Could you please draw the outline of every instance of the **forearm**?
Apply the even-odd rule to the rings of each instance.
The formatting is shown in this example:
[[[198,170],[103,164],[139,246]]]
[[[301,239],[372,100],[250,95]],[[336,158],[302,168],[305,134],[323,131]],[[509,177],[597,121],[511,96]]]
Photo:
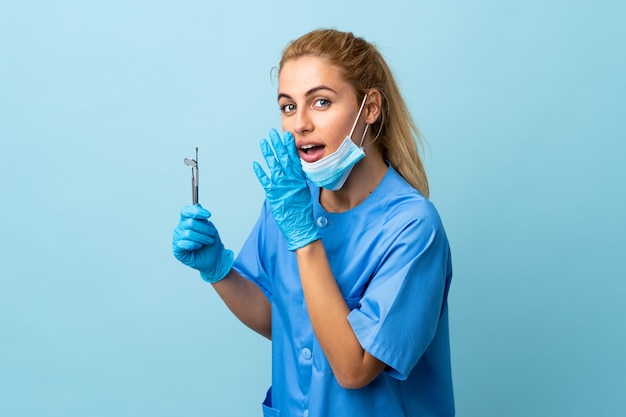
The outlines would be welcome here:
[[[317,338],[329,362],[340,385],[347,388],[359,388],[370,382],[384,369],[385,364],[372,356],[363,349],[347,319],[350,311],[342,295],[333,275],[321,240],[318,240],[296,251],[301,281],[310,319]]]
[[[235,269],[231,269],[230,273],[222,280],[212,284],[214,288],[231,311],[248,327],[265,337],[271,340],[271,307],[267,298],[257,285],[240,275]]]

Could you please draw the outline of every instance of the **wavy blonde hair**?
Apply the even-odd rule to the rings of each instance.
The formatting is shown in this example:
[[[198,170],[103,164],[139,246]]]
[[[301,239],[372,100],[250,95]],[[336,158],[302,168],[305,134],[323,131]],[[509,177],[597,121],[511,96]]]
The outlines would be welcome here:
[[[350,33],[329,29],[320,29],[308,33],[289,43],[283,52],[278,69],[279,74],[287,60],[310,55],[326,59],[332,64],[340,68],[345,79],[355,88],[358,105],[369,90],[376,89],[381,93],[382,101],[381,117],[371,126],[372,132],[377,132],[376,143],[383,156],[403,178],[428,199],[429,191],[427,176],[419,155],[418,147],[423,145],[422,137],[410,113],[388,66],[376,47],[363,39]]]

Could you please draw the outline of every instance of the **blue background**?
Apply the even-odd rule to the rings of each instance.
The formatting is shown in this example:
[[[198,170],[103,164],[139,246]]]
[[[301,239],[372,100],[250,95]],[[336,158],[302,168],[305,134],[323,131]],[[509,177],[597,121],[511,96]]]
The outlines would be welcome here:
[[[287,42],[312,29],[329,26],[351,31],[377,44],[394,71],[409,106],[428,143],[424,160],[430,175],[432,197],[444,220],[453,249],[455,273],[450,299],[454,375],[458,416],[622,416],[626,383],[626,269],[624,265],[626,98],[626,3],[615,1],[439,1],[374,2],[323,0],[315,2],[245,1],[216,2],[192,1],[36,1],[0,2],[0,416],[260,416],[260,403],[270,382],[270,344],[236,321],[208,285],[172,257],[169,245],[180,207],[190,202],[190,171],[182,162],[200,146],[200,202],[211,211],[226,244],[237,252],[256,219],[263,197],[250,163],[261,158],[257,143],[271,127],[280,127],[272,70]]]

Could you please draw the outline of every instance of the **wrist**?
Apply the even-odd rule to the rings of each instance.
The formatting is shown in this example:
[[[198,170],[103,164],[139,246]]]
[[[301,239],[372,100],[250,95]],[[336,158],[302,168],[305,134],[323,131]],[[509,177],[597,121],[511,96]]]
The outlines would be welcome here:
[[[318,232],[314,235],[311,235],[308,239],[299,241],[300,242],[294,243],[289,245],[289,250],[298,254],[304,254],[315,250],[315,246],[317,246],[317,242],[321,243],[321,237]]]
[[[321,237],[317,228],[314,224],[307,232],[303,233],[299,233],[295,236],[288,238],[288,250],[293,252],[301,249],[311,244],[311,243],[321,239]]]
[[[222,253],[218,262],[216,266],[210,270],[201,270],[200,275],[203,280],[212,284],[214,284],[222,280],[227,276],[231,269],[234,262],[234,254],[232,250],[225,249]]]

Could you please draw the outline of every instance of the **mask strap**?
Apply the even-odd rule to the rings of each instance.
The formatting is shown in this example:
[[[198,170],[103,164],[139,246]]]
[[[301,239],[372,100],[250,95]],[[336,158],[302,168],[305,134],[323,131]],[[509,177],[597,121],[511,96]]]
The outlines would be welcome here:
[[[355,121],[349,135],[350,139],[351,139],[361,114],[365,104],[367,97],[367,93],[364,97],[362,102],[358,113]],[[361,145],[362,147],[363,138],[366,136],[364,135],[361,141]],[[366,125],[366,132],[367,130],[367,126],[369,125]]]
[[[369,123],[368,125],[367,123],[359,145],[360,148],[363,148],[363,143],[369,127]]]

